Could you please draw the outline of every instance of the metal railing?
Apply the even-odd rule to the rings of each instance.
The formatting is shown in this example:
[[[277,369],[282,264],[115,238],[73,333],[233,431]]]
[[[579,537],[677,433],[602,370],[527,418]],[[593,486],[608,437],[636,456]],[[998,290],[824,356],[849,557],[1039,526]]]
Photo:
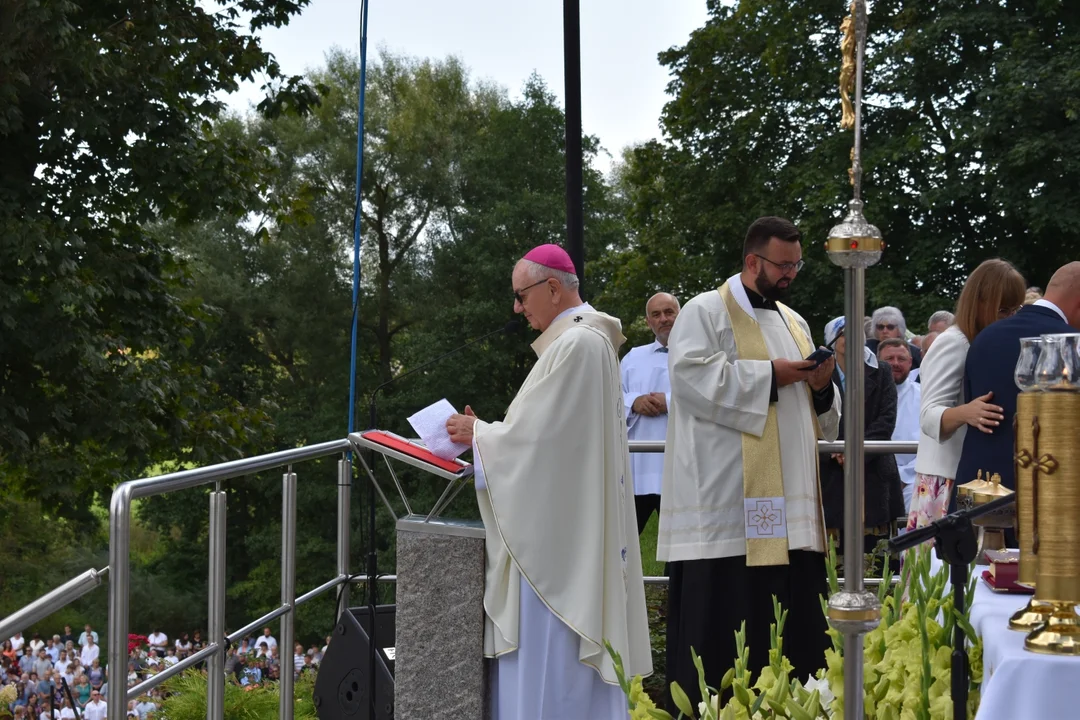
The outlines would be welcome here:
[[[106,700],[109,720],[125,720],[128,699],[133,699],[187,669],[206,662],[208,671],[207,720],[222,720],[225,683],[224,661],[226,645],[273,620],[281,618],[280,647],[291,653],[295,608],[342,585],[340,609],[348,608],[349,585],[366,581],[366,575],[349,576],[350,525],[352,466],[348,456],[350,441],[344,439],[120,484],[114,490],[110,507],[109,566],[101,570],[88,570],[0,621],[0,637],[6,637],[44,618],[99,586],[107,574],[109,589],[108,642],[107,666],[118,681],[109,683]],[[126,676],[130,588],[130,531],[133,500],[204,486],[217,482],[209,501],[208,646],[129,689],[120,679]],[[283,478],[281,606],[225,636],[226,496],[219,482],[285,466]],[[296,598],[296,500],[297,476],[293,464],[341,454],[338,464],[337,550],[336,577]],[[279,719],[293,720],[293,676],[286,661],[281,665]],[[866,454],[916,453],[917,442],[867,441],[863,444]],[[630,441],[630,452],[664,452],[665,441]],[[844,442],[818,442],[819,453],[844,452]],[[666,576],[645,577],[646,584],[667,584]],[[396,575],[382,575],[379,581],[396,582]]]
[[[120,484],[113,492],[110,510],[108,652],[108,667],[115,677],[107,689],[108,720],[124,720],[128,702],[180,672],[206,661],[207,665],[207,720],[219,720],[223,717],[225,681],[224,663],[226,643],[270,620],[280,617],[280,644],[284,656],[291,657],[294,632],[294,615],[297,605],[347,583],[349,560],[349,523],[352,475],[348,439],[344,439]],[[281,606],[227,638],[225,632],[226,495],[219,483],[210,494],[209,513],[208,646],[130,689],[119,679],[126,676],[130,588],[130,527],[133,500],[199,487],[280,467],[287,468],[283,476]],[[295,592],[296,556],[296,495],[297,477],[292,465],[301,462],[341,454],[338,464],[337,577],[296,599]],[[279,716],[281,720],[293,720],[293,676],[288,658],[281,662]],[[345,598],[338,607],[348,607]]]

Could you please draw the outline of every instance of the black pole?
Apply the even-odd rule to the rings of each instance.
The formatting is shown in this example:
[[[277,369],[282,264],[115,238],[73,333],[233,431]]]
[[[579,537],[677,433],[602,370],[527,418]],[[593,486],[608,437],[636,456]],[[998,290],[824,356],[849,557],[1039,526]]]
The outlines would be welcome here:
[[[567,250],[575,266],[584,297],[584,241],[582,124],[581,99],[580,25],[579,0],[564,0],[564,66],[565,88],[565,134]]]
[[[959,622],[954,622],[953,650],[951,660],[951,686],[953,702],[953,720],[967,720],[967,706],[969,677],[968,658],[965,646],[965,633]],[[965,611],[965,593],[968,577],[968,563],[954,563],[950,567],[955,610],[962,615]]]

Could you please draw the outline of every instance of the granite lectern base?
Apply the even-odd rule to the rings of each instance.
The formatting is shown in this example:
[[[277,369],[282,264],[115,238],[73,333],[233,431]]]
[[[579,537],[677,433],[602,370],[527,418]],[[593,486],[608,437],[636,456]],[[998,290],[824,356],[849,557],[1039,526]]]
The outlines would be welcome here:
[[[397,524],[397,564],[395,694],[395,716],[396,720],[489,719],[488,661],[483,658],[484,527],[479,521],[451,520],[424,521],[423,515],[400,518]]]

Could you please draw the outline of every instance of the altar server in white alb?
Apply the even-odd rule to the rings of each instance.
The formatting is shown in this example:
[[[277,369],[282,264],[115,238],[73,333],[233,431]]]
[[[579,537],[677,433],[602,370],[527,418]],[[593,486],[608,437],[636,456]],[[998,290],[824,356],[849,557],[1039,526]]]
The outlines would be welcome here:
[[[514,309],[543,334],[531,345],[539,358],[500,423],[479,421],[471,412],[452,416],[446,426],[453,440],[473,445],[478,501],[486,532],[485,655],[494,658],[494,709],[497,720],[625,720],[628,709],[603,641],[608,641],[621,654],[628,674],[651,674],[651,655],[617,352],[623,340],[620,320],[598,312],[580,299],[573,263],[562,248],[549,244],[530,251],[513,269]]]
[[[668,374],[668,338],[680,308],[677,298],[667,293],[657,293],[649,299],[646,305],[646,321],[655,338],[654,342],[631,349],[621,361],[622,385],[629,440],[662,441],[666,438],[670,389]],[[663,468],[663,453],[639,453],[631,454],[631,465],[637,515],[637,530],[641,533],[654,511],[659,511]]]
[[[745,620],[751,669],[768,665],[773,594],[789,613],[782,647],[802,680],[824,665],[824,652],[829,643],[818,596],[826,593],[825,540],[816,440],[837,438],[841,396],[831,381],[835,360],[829,359],[818,367],[805,360],[815,349],[805,320],[783,303],[802,264],[801,232],[788,220],[768,216],[752,223],[743,242],[743,270],[715,289],[686,302],[668,339],[671,391],[658,542],[658,560],[669,562],[667,680],[678,682],[696,704],[697,673],[691,661],[690,647],[705,658],[706,683],[718,688],[735,650],[734,634]]]

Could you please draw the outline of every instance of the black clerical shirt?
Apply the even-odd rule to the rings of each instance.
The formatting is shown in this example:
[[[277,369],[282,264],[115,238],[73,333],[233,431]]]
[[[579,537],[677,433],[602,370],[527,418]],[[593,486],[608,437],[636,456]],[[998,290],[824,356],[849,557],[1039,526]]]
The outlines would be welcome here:
[[[830,410],[834,399],[834,387],[831,381],[821,390],[812,390],[813,405],[815,414],[822,415]],[[776,302],[766,298],[744,284],[744,289],[748,298],[751,308],[780,312]],[[772,365],[772,373],[770,393],[770,403],[778,402],[778,390],[775,367]]]

